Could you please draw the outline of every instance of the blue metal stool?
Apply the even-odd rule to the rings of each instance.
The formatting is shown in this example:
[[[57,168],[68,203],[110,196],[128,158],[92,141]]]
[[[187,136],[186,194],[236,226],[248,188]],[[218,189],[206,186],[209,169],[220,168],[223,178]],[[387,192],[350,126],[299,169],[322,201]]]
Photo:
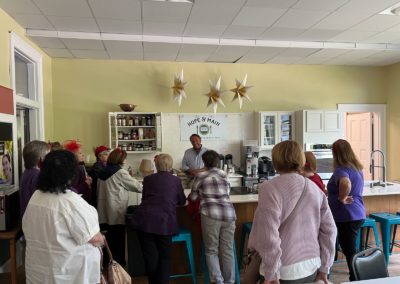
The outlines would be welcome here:
[[[377,227],[376,222],[375,220],[370,218],[366,218],[363,224],[360,229],[359,228],[358,235],[356,241],[356,247],[359,251],[364,250],[370,247],[368,244],[370,228],[371,229],[372,227],[373,231],[375,240],[375,244],[379,249],[380,244],[378,231]],[[366,233],[365,242],[362,241],[363,233],[364,229],[366,229]]]
[[[247,222],[242,225],[242,230],[240,243],[239,260],[239,266],[241,267],[242,265],[244,248],[245,244],[246,238],[250,234],[252,227],[252,222]]]
[[[369,217],[375,219],[375,221],[381,224],[382,242],[383,251],[385,256],[386,264],[387,265],[389,264],[390,248],[391,238],[390,240],[391,234],[391,226],[400,224],[400,216],[394,214],[382,212],[378,212],[380,213],[371,213]]]
[[[192,277],[192,283],[195,284],[197,283],[196,276],[195,268],[195,264],[193,250],[191,233],[190,231],[184,228],[180,228],[179,233],[178,235],[173,236],[172,241],[172,243],[181,242],[185,242],[186,246],[186,251],[187,261],[188,265],[189,263],[190,273],[184,274],[171,275],[170,278]]]
[[[204,284],[209,284],[210,282],[209,277],[209,273],[208,268],[206,262],[205,255],[205,251],[203,242],[202,241],[201,248],[201,259],[200,257],[201,265],[202,269],[204,273]],[[233,245],[233,249],[235,265],[235,283],[240,284],[240,273],[237,259],[236,248],[236,244],[234,240]]]

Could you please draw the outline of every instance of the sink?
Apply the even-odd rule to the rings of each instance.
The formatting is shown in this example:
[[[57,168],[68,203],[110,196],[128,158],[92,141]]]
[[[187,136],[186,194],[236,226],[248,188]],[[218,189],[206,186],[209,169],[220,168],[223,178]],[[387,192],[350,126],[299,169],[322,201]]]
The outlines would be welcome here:
[[[231,187],[230,190],[230,195],[241,195],[254,194],[258,194],[258,191],[256,190],[251,191],[253,192],[248,192],[249,188],[248,187],[240,186],[238,187]]]
[[[393,186],[394,184],[394,183],[378,181],[365,181],[364,184],[364,186],[372,188],[372,187],[381,186],[379,187]]]

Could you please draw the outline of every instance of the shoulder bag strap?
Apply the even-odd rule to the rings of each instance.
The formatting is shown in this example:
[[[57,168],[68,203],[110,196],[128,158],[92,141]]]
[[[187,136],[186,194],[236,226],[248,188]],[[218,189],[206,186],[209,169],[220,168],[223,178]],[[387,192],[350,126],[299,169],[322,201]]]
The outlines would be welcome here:
[[[293,213],[297,210],[298,206],[301,202],[305,195],[306,190],[307,186],[307,178],[304,178],[304,182],[305,182],[303,190],[301,195],[296,204],[294,208],[286,219],[281,223],[280,227],[282,227],[290,222],[294,215]]]

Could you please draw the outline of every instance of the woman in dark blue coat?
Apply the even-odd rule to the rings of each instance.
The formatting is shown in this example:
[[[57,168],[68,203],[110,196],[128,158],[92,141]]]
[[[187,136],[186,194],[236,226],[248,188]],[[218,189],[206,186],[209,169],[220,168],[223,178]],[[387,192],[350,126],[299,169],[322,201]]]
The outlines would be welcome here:
[[[170,155],[166,154],[159,154],[155,160],[155,164],[157,169],[157,173],[144,177],[143,184],[142,202],[135,211],[133,223],[134,228],[138,230],[138,234],[142,249],[146,267],[146,272],[149,284],[158,283],[168,283],[170,274],[172,236],[180,231],[176,215],[176,206],[185,204],[186,199],[180,179],[170,173],[172,167],[173,161]]]

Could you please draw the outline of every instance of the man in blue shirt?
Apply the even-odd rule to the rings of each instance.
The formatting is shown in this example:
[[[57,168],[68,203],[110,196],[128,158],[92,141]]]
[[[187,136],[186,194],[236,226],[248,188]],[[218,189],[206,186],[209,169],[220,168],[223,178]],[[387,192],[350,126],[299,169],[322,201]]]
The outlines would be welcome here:
[[[190,137],[190,141],[193,147],[185,151],[184,156],[182,162],[182,169],[189,175],[193,177],[198,173],[202,171],[204,171],[204,164],[202,158],[202,154],[207,151],[207,148],[203,147],[201,143],[201,137],[197,134],[192,134]]]

